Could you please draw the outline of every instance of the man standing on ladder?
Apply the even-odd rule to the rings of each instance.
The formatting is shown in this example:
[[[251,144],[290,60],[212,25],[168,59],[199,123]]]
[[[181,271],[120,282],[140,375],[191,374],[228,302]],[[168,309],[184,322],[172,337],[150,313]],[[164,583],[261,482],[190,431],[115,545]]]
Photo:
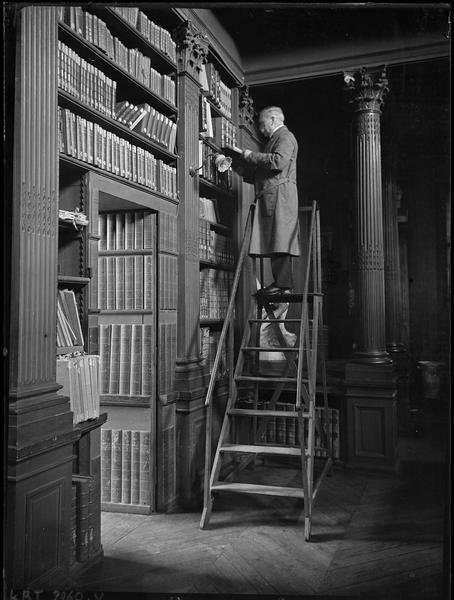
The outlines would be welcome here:
[[[293,287],[292,256],[300,256],[300,250],[298,216],[298,197],[296,181],[296,164],[298,145],[295,137],[284,124],[284,114],[280,107],[270,106],[260,110],[258,124],[260,133],[267,139],[262,153],[234,148],[239,159],[234,161],[232,165],[236,172],[244,177],[245,181],[254,183],[256,204],[249,251],[250,256],[262,258],[270,257],[271,269],[274,280],[271,284],[258,291],[259,294],[273,295],[291,292]]]

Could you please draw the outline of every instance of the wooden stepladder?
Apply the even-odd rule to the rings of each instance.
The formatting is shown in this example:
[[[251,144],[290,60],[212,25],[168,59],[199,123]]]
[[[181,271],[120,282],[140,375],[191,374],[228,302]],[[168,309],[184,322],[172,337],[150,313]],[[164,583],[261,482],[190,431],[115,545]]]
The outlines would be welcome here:
[[[206,398],[207,406],[204,505],[200,527],[207,528],[212,511],[214,496],[222,492],[281,496],[302,499],[304,503],[304,538],[309,542],[311,531],[312,508],[322,480],[332,467],[332,449],[329,417],[324,353],[318,350],[319,333],[323,324],[321,277],[320,218],[316,202],[302,209],[306,214],[305,264],[303,290],[295,293],[269,296],[260,292],[253,294],[248,319],[245,325],[236,366],[230,378],[230,390],[222,426],[213,459],[213,395],[222,347],[228,336],[233,337],[234,306],[240,275],[247,253],[254,204],[252,205],[233,283],[231,296],[214,363]],[[301,476],[296,486],[276,485],[279,477],[265,483],[244,482],[245,468],[259,458],[268,457],[276,469],[287,461],[297,465]],[[269,424],[278,421],[287,423],[294,436],[282,435],[276,440],[266,435]],[[265,367],[261,356],[279,353],[280,367],[277,373]],[[316,408],[317,378],[322,387],[323,405]],[[263,331],[265,326],[272,329],[274,344],[264,341]],[[314,482],[314,466],[320,459],[322,463]],[[283,319],[291,305],[295,318]],[[286,325],[297,330],[292,334],[285,330]],[[284,411],[280,399],[286,397],[287,403]],[[233,351],[233,342],[228,345]]]

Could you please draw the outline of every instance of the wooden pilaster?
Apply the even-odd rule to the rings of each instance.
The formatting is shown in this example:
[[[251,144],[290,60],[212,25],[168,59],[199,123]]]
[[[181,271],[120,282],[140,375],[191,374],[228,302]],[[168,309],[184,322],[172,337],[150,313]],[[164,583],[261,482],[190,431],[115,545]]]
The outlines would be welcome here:
[[[68,399],[56,393],[60,386],[56,382],[56,300],[57,276],[58,198],[57,89],[57,26],[56,11],[53,7],[27,6],[18,12],[17,33],[15,107],[15,133],[12,214],[10,345],[8,351],[9,360],[7,546],[7,566],[8,586],[18,588],[46,586],[57,588],[64,583],[68,575],[73,429]]]

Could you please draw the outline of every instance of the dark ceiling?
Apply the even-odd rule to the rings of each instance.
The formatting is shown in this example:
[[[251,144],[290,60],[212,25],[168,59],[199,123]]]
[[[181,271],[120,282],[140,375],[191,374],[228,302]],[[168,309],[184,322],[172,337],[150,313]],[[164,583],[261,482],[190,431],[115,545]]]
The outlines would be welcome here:
[[[209,6],[234,40],[243,58],[250,54],[280,50],[291,50],[316,45],[327,44],[343,40],[365,39],[372,35],[376,38],[400,37],[411,34],[426,34],[437,33],[444,36],[448,33],[449,5],[441,3],[424,4],[374,3],[345,4],[341,3],[264,3],[259,4],[238,3],[220,3]]]

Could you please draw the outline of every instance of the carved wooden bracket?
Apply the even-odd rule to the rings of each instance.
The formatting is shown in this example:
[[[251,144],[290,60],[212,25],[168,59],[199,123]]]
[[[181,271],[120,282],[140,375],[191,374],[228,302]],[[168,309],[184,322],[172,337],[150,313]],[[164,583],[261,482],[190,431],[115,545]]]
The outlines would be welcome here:
[[[352,93],[353,97],[349,102],[353,104],[356,111],[362,111],[367,110],[380,112],[380,108],[384,101],[385,96],[389,90],[388,81],[386,74],[386,66],[383,66],[379,72],[369,73],[364,66],[357,72],[344,72],[344,81],[346,91]]]
[[[178,26],[174,33],[174,38],[176,42],[179,53],[178,58],[178,66],[179,72],[186,71],[198,80],[199,73],[203,64],[207,62],[208,48],[209,44],[207,36],[203,34],[196,28],[192,22],[188,20]]]
[[[239,112],[240,120],[241,124],[251,127],[254,127],[254,119],[256,114],[253,105],[253,100],[249,94],[249,86],[245,85],[239,89]]]

